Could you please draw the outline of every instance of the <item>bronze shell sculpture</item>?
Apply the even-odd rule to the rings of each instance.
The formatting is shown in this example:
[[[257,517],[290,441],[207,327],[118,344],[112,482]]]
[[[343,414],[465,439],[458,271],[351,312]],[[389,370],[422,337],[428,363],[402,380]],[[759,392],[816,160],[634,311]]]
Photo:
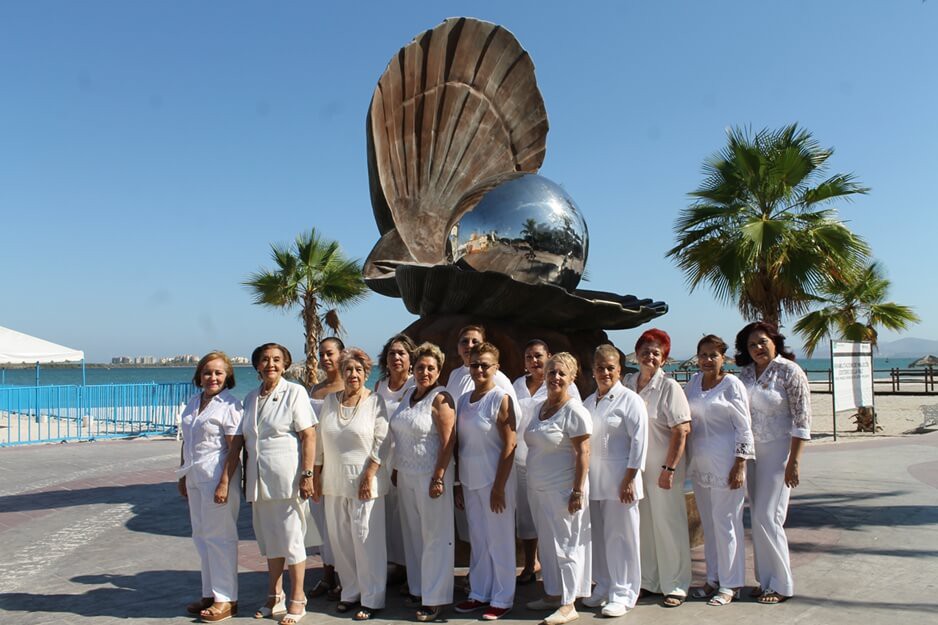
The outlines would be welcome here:
[[[451,18],[418,36],[391,59],[374,92],[367,116],[368,166],[372,205],[381,237],[364,264],[365,282],[378,293],[402,298],[408,310],[418,315],[463,313],[573,330],[632,328],[667,312],[666,303],[594,291],[576,290],[589,253],[587,224],[573,201],[560,186],[536,174],[545,157],[548,126],[546,109],[536,82],[532,60],[511,33],[498,25],[470,18]]]

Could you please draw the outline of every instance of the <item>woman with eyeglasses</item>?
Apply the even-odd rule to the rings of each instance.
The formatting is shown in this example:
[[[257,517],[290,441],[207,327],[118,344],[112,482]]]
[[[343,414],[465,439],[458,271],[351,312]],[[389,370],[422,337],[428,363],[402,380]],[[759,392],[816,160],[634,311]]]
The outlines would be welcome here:
[[[468,613],[483,609],[482,620],[497,620],[510,611],[513,605],[515,590],[515,544],[514,540],[516,483],[511,474],[516,443],[516,419],[513,403],[507,392],[494,382],[498,369],[499,351],[492,343],[483,342],[471,347],[468,365],[475,389],[462,395],[457,403],[458,477],[462,484],[456,484],[455,505],[466,508],[471,546],[469,577],[471,591],[467,600],[456,605],[454,610],[459,613]]]
[[[739,378],[747,388],[755,448],[755,460],[747,460],[747,482],[750,504],[755,573],[758,584],[751,594],[762,604],[778,604],[794,596],[794,589],[787,538],[783,526],[786,517],[791,489],[798,486],[800,478],[799,462],[806,441],[810,439],[811,406],[809,385],[806,374],[794,361],[794,356],[786,347],[784,337],[772,323],[761,321],[748,324],[736,335],[736,364],[742,367]]]

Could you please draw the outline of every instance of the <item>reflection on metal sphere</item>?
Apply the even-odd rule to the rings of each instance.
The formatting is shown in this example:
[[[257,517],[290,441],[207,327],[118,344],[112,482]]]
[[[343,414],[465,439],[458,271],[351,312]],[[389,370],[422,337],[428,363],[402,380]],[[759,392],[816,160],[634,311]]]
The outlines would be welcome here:
[[[466,194],[461,204],[477,202],[452,228],[448,243],[448,255],[450,260],[464,267],[480,271],[496,271],[528,284],[552,284],[573,292],[582,277],[588,254],[588,229],[583,218],[571,197],[557,184],[537,174],[512,174],[505,180],[490,180],[482,183]]]

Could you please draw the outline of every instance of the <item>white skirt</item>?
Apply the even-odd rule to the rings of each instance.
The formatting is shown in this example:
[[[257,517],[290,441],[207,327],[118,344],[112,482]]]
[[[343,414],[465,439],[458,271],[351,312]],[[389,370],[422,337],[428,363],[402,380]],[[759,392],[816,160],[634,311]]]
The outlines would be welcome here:
[[[252,504],[252,514],[253,526],[260,554],[267,559],[286,558],[286,565],[297,564],[306,560],[306,547],[318,546],[322,541],[306,501],[292,499],[288,500],[267,500],[257,501]]]

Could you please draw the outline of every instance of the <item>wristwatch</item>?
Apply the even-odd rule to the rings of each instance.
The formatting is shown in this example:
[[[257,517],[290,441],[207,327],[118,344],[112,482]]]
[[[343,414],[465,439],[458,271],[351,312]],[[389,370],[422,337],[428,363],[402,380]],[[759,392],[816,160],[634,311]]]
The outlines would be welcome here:
[[[314,476],[314,471],[310,469],[306,469],[306,470],[301,471],[300,475],[304,478],[310,478]]]

